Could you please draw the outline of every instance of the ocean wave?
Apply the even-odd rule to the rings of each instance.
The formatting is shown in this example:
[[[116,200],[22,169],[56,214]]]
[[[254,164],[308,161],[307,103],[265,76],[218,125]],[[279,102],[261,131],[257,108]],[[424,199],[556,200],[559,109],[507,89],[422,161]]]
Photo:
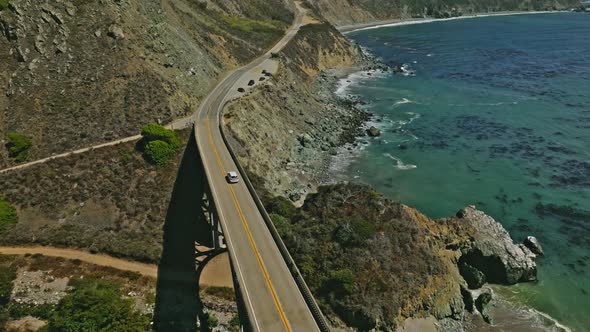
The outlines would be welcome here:
[[[372,79],[383,77],[388,73],[384,72],[373,70],[367,71],[358,71],[350,74],[346,77],[339,80],[335,93],[337,95],[341,97],[345,97],[349,94],[349,90],[351,86],[356,85],[359,83]]]
[[[389,153],[384,153],[383,155],[395,161],[396,161],[395,169],[396,168],[399,170],[407,170],[416,169],[417,167],[416,165],[410,164],[406,164],[401,160],[398,158],[397,158]]]

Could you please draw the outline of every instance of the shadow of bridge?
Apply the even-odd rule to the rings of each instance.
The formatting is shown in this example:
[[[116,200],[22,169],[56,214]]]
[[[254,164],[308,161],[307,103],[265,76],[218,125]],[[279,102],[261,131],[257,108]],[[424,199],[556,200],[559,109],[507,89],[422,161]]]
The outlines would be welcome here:
[[[156,296],[156,306],[154,314],[154,327],[155,331],[167,332],[172,331],[195,331],[197,324],[197,316],[203,312],[203,307],[198,295],[198,277],[196,267],[196,260],[195,243],[209,247],[213,247],[213,241],[211,227],[208,222],[204,197],[207,189],[207,183],[199,156],[194,136],[192,134],[184,153],[175,183],[164,226],[163,251],[159,266]]]

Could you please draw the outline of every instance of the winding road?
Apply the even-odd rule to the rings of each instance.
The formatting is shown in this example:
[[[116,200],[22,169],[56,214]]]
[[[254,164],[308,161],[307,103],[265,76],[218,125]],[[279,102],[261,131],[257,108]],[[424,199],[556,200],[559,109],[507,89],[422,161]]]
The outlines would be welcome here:
[[[227,244],[240,292],[244,301],[252,329],[256,331],[319,331],[319,328],[275,242],[252,196],[243,181],[235,184],[228,184],[225,178],[226,172],[239,170],[224,142],[220,127],[220,116],[227,101],[240,96],[239,87],[249,90],[248,81],[253,80],[258,84],[263,70],[274,73],[278,70],[278,61],[272,58],[272,53],[278,52],[294,37],[304,21],[305,12],[297,3],[297,14],[294,22],[280,41],[269,51],[249,64],[229,73],[204,101],[198,111],[195,123],[195,136],[215,205]]]
[[[228,171],[238,169],[225,144],[220,129],[220,116],[227,102],[243,95],[260,83],[259,78],[263,76],[263,70],[270,73],[277,73],[279,62],[271,54],[278,52],[295,36],[302,25],[313,22],[298,2],[294,2],[296,9],[295,21],[273,48],[247,65],[230,72],[225,77],[205,99],[194,117],[179,119],[165,127],[175,129],[184,128],[195,122],[195,136],[215,205],[227,244],[230,258],[237,280],[237,284],[244,300],[252,331],[299,331],[311,332],[320,330],[308,306],[278,248],[252,196],[243,181],[232,185],[226,183],[225,176]],[[106,256],[91,254],[73,250],[42,247],[14,248],[0,247],[0,253],[11,254],[40,253],[47,255],[82,260],[90,263],[138,272],[144,275],[156,276],[155,266],[121,260]],[[141,138],[140,134],[118,140],[53,156],[0,170],[0,174],[99,148],[137,140]],[[244,88],[245,92],[238,92],[238,87]],[[247,83],[251,80],[256,83],[251,86]]]

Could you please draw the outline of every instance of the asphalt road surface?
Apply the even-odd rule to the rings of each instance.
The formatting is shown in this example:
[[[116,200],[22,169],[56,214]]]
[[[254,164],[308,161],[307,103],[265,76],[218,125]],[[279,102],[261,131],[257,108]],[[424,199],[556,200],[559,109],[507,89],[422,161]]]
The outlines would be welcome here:
[[[252,88],[247,86],[248,80],[254,80],[258,85],[263,69],[273,73],[278,69],[278,62],[271,58],[271,53],[277,52],[288,43],[297,32],[303,21],[304,13],[300,7],[293,24],[282,39],[268,52],[251,63],[228,74],[206,98],[197,112],[195,126],[195,135],[208,180],[235,271],[251,324],[254,331],[320,331],[274,241],[251,195],[243,181],[235,184],[228,184],[225,178],[226,172],[238,170],[224,142],[219,129],[220,114],[226,102],[241,95],[237,90],[240,86],[247,91]]]

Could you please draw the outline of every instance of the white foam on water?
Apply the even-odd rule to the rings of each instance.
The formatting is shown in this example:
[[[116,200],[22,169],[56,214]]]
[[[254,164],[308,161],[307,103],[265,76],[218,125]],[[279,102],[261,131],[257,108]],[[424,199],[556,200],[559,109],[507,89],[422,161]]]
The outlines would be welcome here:
[[[415,165],[409,164],[405,164],[403,161],[398,158],[395,157],[389,153],[384,153],[383,155],[395,161],[396,161],[396,163],[395,167],[400,170],[408,170],[415,169],[418,167]]]
[[[376,71],[370,70],[372,71],[359,71],[349,74],[347,77],[340,79],[336,86],[337,88],[335,94],[340,97],[346,97],[349,93],[350,87],[364,81],[383,77],[387,74],[380,71]],[[372,75],[368,75],[369,72]]]
[[[532,308],[527,309],[531,311],[536,314],[541,316],[550,321],[554,324],[554,326],[561,330],[565,332],[572,332],[572,330],[568,327],[562,324],[554,318],[548,314]]]
[[[406,112],[406,114],[413,116],[408,120],[407,124],[411,124],[414,120],[419,119],[421,116],[421,114],[412,112]]]
[[[414,103],[414,102],[406,98],[402,98],[402,100],[396,102],[391,106],[394,108],[396,108],[402,105],[410,103]]]

